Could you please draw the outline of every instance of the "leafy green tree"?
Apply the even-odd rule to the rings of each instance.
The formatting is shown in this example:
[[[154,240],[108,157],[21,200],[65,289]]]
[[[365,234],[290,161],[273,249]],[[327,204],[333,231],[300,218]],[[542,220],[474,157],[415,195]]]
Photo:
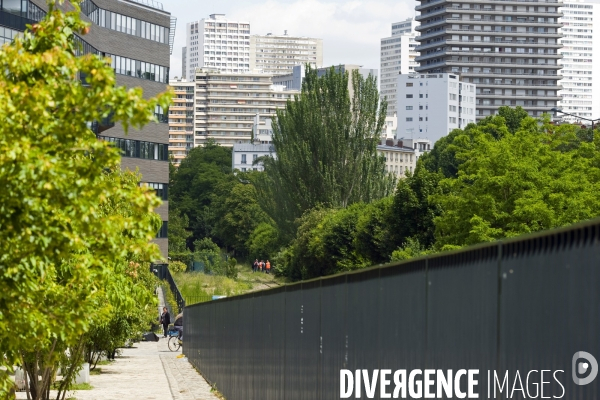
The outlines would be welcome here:
[[[499,141],[487,132],[475,132],[472,138],[474,145],[459,151],[456,157],[462,161],[457,179],[445,179],[441,181],[443,195],[437,196],[445,213],[435,219],[437,248],[468,245],[566,225],[598,216],[600,212],[600,201],[597,196],[600,177],[598,167],[593,161],[599,156],[594,144],[585,142],[575,149],[564,151],[564,144],[572,139],[568,135],[548,132],[548,124],[540,126],[537,120],[527,117],[521,122],[520,127],[514,134],[506,133]]]
[[[219,217],[215,225],[215,235],[223,240],[225,245],[234,250],[236,254],[245,255],[248,253],[246,244],[252,233],[260,223],[267,222],[269,218],[262,209],[258,202],[256,189],[253,185],[239,183],[234,185],[229,194],[219,206],[217,212]]]
[[[246,245],[249,251],[249,258],[251,262],[254,259],[266,259],[273,258],[276,254],[279,248],[279,237],[277,228],[272,225],[273,224],[263,222],[259,224],[250,235],[247,241]]]
[[[394,199],[390,196],[367,205],[359,214],[353,240],[353,246],[359,255],[370,264],[379,264],[389,261],[391,252],[397,247],[393,230],[394,222],[398,220],[398,216],[393,213],[393,205]]]
[[[410,259],[427,255],[433,253],[433,249],[427,249],[421,245],[418,239],[409,237],[405,241],[404,245],[393,251],[391,255],[391,261],[402,261]]]
[[[0,76],[0,173],[0,278],[0,368],[0,397],[5,398],[12,385],[8,375],[14,365],[22,365],[28,372],[30,394],[35,400],[48,398],[48,388],[57,364],[63,356],[66,348],[75,348],[98,316],[107,311],[96,307],[104,289],[113,277],[116,265],[122,265],[132,253],[143,261],[161,257],[157,247],[149,243],[157,231],[157,218],[135,218],[141,215],[148,215],[160,202],[152,192],[137,185],[116,185],[106,172],[119,169],[120,153],[108,143],[99,141],[88,128],[88,122],[106,118],[111,111],[114,122],[139,127],[154,119],[153,112],[157,105],[168,107],[170,95],[148,100],[143,99],[141,88],[129,90],[116,85],[114,73],[107,61],[92,55],[78,56],[78,46],[73,33],[85,34],[88,25],[79,19],[79,10],[65,14],[56,10],[51,1],[46,19],[0,50],[0,63],[3,72]],[[103,211],[114,200],[129,204],[131,215],[110,214]],[[79,72],[87,77],[85,87],[78,79]]]
[[[441,194],[439,186],[439,182],[443,177],[442,173],[431,172],[426,169],[424,163],[419,160],[413,174],[399,181],[392,205],[392,213],[390,234],[393,238],[396,247],[403,244],[410,238],[426,247],[432,246],[435,240],[435,230],[434,219],[443,212],[438,200],[432,196]]]
[[[170,209],[188,217],[190,226],[186,227],[192,232],[192,236],[187,239],[187,246],[191,247],[194,240],[212,236],[216,221],[215,206],[220,201],[224,200],[224,196],[228,193],[227,189],[220,190],[222,196],[218,198],[216,203],[214,193],[221,188],[231,188],[236,179],[231,171],[231,149],[220,146],[213,141],[209,141],[203,146],[192,149],[171,177],[171,183],[169,189],[169,201]]]
[[[186,214],[181,215],[180,211],[176,210],[170,210],[169,215],[168,245],[169,255],[176,253],[184,253],[188,251],[186,241],[191,236],[191,232],[186,229],[189,225],[189,218]]]
[[[332,67],[323,77],[318,77],[316,71],[308,66],[301,93],[293,101],[289,99],[284,110],[278,110],[276,120],[273,125],[273,143],[277,157],[264,159],[266,173],[258,183],[262,207],[276,222],[285,238],[292,238],[296,228],[294,221],[306,211],[320,204],[326,207],[343,208],[355,202],[369,202],[387,196],[393,190],[393,178],[385,172],[385,159],[377,154],[376,149],[384,125],[387,106],[385,101],[380,105],[376,79],[372,76],[365,79],[355,70],[352,75],[336,73]],[[350,95],[349,81],[353,90]]]

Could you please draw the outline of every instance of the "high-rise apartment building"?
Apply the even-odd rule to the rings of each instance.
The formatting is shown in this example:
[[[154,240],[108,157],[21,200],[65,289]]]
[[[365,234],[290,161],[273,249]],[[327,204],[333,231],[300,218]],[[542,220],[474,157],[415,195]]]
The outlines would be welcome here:
[[[174,165],[178,166],[194,146],[194,92],[195,82],[182,79],[175,79],[170,81],[170,85],[174,92],[173,100],[169,110],[169,154],[172,158]]]
[[[224,14],[211,14],[209,18],[205,18],[194,22],[188,23],[186,27],[186,78],[192,80],[197,68],[210,68],[232,73],[250,72],[250,26],[249,22],[227,20]]]
[[[415,50],[417,43],[415,38],[418,34],[415,29],[417,23],[414,18],[410,18],[404,21],[392,24],[392,36],[381,39],[380,54],[380,95],[382,99],[386,98],[388,102],[387,115],[392,117],[396,112],[396,87],[398,79],[398,74],[409,74],[414,72],[414,68],[419,65],[415,60],[418,54]]]
[[[395,137],[411,139],[422,138],[430,140],[432,144],[453,130],[459,128],[463,128],[468,124],[475,121],[477,94],[477,88],[475,84],[461,82],[459,74],[438,73],[440,74],[415,74],[398,76],[398,89],[397,110],[398,126]]]
[[[169,65],[174,35],[175,21],[159,2],[140,0],[86,0],[81,3],[82,18],[92,23],[89,33],[76,39],[82,44],[82,53],[112,58],[112,66],[116,74],[117,84],[127,87],[141,87],[144,91],[144,96],[151,97],[166,90],[169,77]],[[100,140],[105,140],[113,143],[122,150],[121,168],[133,171],[139,168],[143,183],[155,189],[158,196],[162,198],[163,204],[155,211],[161,216],[163,224],[155,240],[166,260],[167,254],[168,201],[167,196],[169,179],[168,156],[168,126],[164,109],[156,108],[155,113],[159,122],[151,123],[140,130],[130,129],[127,136],[122,126],[107,119],[102,121],[90,121],[92,129]],[[25,24],[33,24],[43,18],[48,8],[44,0],[4,1],[0,5],[0,39],[3,43],[11,40],[26,28]],[[67,10],[73,9],[69,2],[60,6]]]
[[[252,71],[267,73],[273,75],[280,75],[290,73],[294,66],[308,63],[313,67],[321,67],[323,62],[323,46],[322,39],[304,37],[290,36],[286,32],[282,35],[274,35],[270,33],[266,35],[252,35],[250,38],[250,67]]]
[[[563,6],[562,0],[530,0],[526,1],[470,0],[420,0],[416,9],[421,14],[415,18],[422,24],[416,28],[421,34],[416,39],[419,43],[416,50],[420,53],[416,60],[421,64],[415,71],[422,73],[447,73],[460,74],[463,82],[476,83],[478,92],[477,119],[494,114],[499,106],[521,106],[533,116],[538,116],[556,106],[560,98],[558,94],[561,67],[557,61],[562,57],[557,51],[561,46],[558,40],[561,36],[559,19],[562,15],[558,9]]]
[[[562,67],[563,78],[561,84],[563,89],[559,93],[563,99],[559,103],[559,108],[567,113],[590,119],[600,118],[600,94],[593,91],[598,92],[600,81],[599,66],[594,67],[594,62],[600,60],[596,55],[600,55],[600,0],[587,0],[583,1],[565,0],[561,10],[564,15],[561,19],[563,26],[561,30],[563,37],[559,42],[564,46],[558,51],[563,57],[559,62]],[[576,117],[558,115],[571,123],[579,121]]]
[[[194,148],[212,139],[223,146],[232,147],[234,143],[250,143],[257,113],[261,126],[265,119],[275,117],[276,109],[284,107],[288,99],[299,92],[291,90],[284,90],[283,86],[273,84],[271,76],[266,74],[256,73],[231,73],[217,70],[199,69],[195,71],[194,118]]]
[[[186,67],[187,59],[187,47],[183,46],[185,47],[182,47],[182,67],[181,78],[186,79],[187,73]]]

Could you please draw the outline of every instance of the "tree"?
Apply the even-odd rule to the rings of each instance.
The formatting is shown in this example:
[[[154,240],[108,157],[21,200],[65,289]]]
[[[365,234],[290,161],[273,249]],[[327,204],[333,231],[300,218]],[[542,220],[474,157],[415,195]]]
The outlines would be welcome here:
[[[215,226],[214,232],[217,237],[222,238],[225,245],[231,248],[237,253],[241,255],[247,255],[248,249],[246,244],[252,233],[260,223],[268,222],[269,218],[261,208],[257,200],[257,195],[255,187],[250,184],[246,184],[238,183],[233,186],[225,200],[218,204],[216,212],[218,216]]]
[[[231,149],[220,146],[213,141],[209,141],[203,146],[192,149],[171,178],[171,183],[169,189],[170,215],[177,213],[187,216],[189,224],[188,230],[193,233],[187,240],[187,248],[191,247],[194,241],[206,237],[212,237],[217,218],[215,212],[216,204],[224,199],[235,182],[231,167]],[[218,191],[222,195],[215,204],[214,193]]]
[[[572,134],[549,131],[549,123],[540,125],[534,118],[526,118],[521,122],[520,127],[514,134],[508,133],[498,140],[488,133],[477,131],[472,138],[474,145],[459,151],[456,156],[462,161],[456,179],[447,178],[441,181],[443,195],[437,196],[445,213],[435,219],[437,247],[468,245],[566,225],[598,216],[600,212],[600,201],[597,196],[600,179],[599,169],[595,161],[599,155],[594,143],[583,142],[576,148],[563,146],[572,140]]]
[[[189,226],[189,219],[187,215],[181,215],[178,210],[174,210],[169,213],[168,245],[169,255],[177,253],[178,254],[187,252],[186,240],[191,236],[191,232],[188,232],[186,228]]]
[[[435,230],[434,219],[442,213],[442,208],[434,196],[440,194],[439,183],[443,177],[442,173],[428,171],[420,159],[413,174],[399,181],[392,205],[392,213],[390,233],[396,246],[404,244],[410,237],[424,247],[431,247],[435,240]]]
[[[100,295],[113,277],[116,266],[121,266],[132,253],[141,261],[160,258],[157,247],[149,243],[157,232],[156,217],[146,217],[160,202],[153,192],[138,185],[117,184],[107,171],[119,170],[120,152],[108,143],[97,140],[87,123],[111,116],[114,122],[139,127],[153,119],[155,106],[168,107],[170,94],[145,101],[140,88],[130,90],[117,86],[114,73],[106,59],[92,55],[76,56],[79,48],[73,32],[83,35],[89,27],[79,19],[79,10],[65,14],[57,10],[51,1],[46,18],[0,50],[0,98],[3,105],[0,109],[0,207],[0,310],[0,355],[0,389],[0,397],[4,397],[13,385],[7,375],[14,365],[23,365],[28,372],[30,393],[35,400],[48,397],[48,388],[57,364],[63,356],[65,347],[75,348],[97,317],[107,310],[97,308]],[[113,201],[127,203],[130,215],[104,213]],[[78,79],[79,73],[86,77],[85,87]]]
[[[365,79],[355,70],[350,77],[348,73],[336,73],[332,67],[323,77],[318,77],[316,71],[308,66],[300,95],[287,102],[285,109],[277,111],[277,118],[273,125],[273,143],[277,157],[264,159],[266,175],[259,182],[258,187],[265,210],[276,222],[285,237],[291,238],[295,230],[294,221],[306,211],[320,204],[326,207],[344,207],[357,202],[369,202],[387,196],[393,189],[393,178],[385,172],[385,159],[378,155],[376,149],[384,124],[387,105],[384,100],[380,105],[376,79],[372,75]],[[349,87],[349,79],[352,85],[353,93],[351,98]]]
[[[262,222],[255,228],[248,238],[246,246],[247,246],[249,253],[249,259],[264,259],[273,258],[276,254],[279,247],[279,237],[277,228],[270,223]]]

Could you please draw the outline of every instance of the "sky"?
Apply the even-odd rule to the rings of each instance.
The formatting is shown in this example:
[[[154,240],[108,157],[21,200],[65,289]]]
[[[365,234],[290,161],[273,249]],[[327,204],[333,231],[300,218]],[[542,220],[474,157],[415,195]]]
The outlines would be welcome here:
[[[196,21],[215,13],[226,14],[226,18],[233,20],[249,21],[251,34],[283,34],[286,29],[290,36],[307,36],[323,39],[323,60],[324,66],[343,64],[357,64],[369,68],[379,69],[380,39],[391,35],[391,24],[414,16],[415,0],[235,0],[162,0],[165,9],[177,18],[177,26],[171,63],[170,78],[181,76],[181,50],[185,43],[185,29],[188,22]]]

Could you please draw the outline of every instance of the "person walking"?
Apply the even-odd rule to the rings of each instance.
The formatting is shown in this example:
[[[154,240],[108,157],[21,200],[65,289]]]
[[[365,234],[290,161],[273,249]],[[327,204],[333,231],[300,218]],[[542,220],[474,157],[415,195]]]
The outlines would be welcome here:
[[[267,260],[266,263],[266,274],[270,274],[271,265],[269,260]]]
[[[254,272],[256,272],[258,268],[258,261],[256,258],[252,266],[253,273]]]
[[[264,260],[261,260],[260,263],[260,272],[264,272],[263,271],[265,267],[265,265]]]
[[[162,324],[164,332],[165,339],[168,335],[168,327],[170,323],[170,315],[168,311],[167,307],[163,307],[163,312],[161,315],[160,319],[160,323]]]

